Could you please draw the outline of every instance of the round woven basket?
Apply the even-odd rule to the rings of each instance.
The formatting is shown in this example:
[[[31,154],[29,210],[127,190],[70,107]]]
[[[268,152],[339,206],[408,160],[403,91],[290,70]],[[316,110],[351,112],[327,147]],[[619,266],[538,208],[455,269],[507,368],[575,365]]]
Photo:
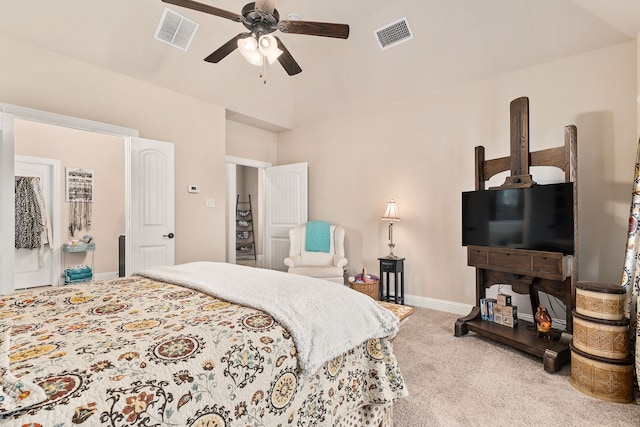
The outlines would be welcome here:
[[[363,293],[367,295],[375,300],[379,300],[379,280],[374,280],[364,283],[357,283],[349,280],[349,284],[351,288],[359,292]]]

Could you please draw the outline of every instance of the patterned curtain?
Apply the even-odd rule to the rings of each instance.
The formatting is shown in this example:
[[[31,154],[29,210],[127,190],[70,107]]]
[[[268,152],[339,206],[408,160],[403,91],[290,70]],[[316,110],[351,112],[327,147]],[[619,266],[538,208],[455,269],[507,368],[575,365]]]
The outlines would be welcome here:
[[[638,322],[639,317],[638,295],[640,291],[640,178],[640,141],[639,141],[636,160],[631,204],[629,222],[629,229],[624,266],[622,277],[621,284],[626,290],[625,315],[630,321],[630,333],[631,343],[630,348],[635,355],[636,389],[638,386],[638,374],[640,370],[640,329]]]

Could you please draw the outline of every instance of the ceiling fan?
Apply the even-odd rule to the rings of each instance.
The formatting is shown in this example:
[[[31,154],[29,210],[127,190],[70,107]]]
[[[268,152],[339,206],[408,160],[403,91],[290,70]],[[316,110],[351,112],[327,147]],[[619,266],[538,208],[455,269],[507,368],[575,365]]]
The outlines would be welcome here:
[[[242,8],[241,15],[191,0],[162,0],[163,2],[210,14],[241,23],[247,28],[249,32],[240,33],[224,44],[205,59],[206,62],[218,63],[236,49],[239,48],[244,57],[252,64],[264,67],[265,60],[272,64],[276,59],[289,75],[295,75],[303,71],[279,38],[270,34],[278,30],[284,33],[309,35],[345,39],[349,37],[349,25],[341,24],[293,20],[280,20],[279,12],[275,8],[276,0],[259,0],[247,4]]]

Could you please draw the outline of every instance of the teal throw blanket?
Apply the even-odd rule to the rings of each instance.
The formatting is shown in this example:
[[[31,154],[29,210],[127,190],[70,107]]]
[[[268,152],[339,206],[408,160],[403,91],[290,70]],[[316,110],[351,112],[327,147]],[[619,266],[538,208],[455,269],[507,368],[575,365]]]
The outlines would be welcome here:
[[[311,252],[323,252],[327,253],[330,252],[330,223],[325,221],[309,221],[306,226],[306,251]]]

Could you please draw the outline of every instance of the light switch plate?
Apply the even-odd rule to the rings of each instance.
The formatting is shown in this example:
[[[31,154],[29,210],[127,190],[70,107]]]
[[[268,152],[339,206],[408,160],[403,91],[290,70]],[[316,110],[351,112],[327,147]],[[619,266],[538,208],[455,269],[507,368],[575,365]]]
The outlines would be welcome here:
[[[215,206],[215,199],[213,198],[207,198],[206,201],[206,207],[209,208],[214,208]]]

